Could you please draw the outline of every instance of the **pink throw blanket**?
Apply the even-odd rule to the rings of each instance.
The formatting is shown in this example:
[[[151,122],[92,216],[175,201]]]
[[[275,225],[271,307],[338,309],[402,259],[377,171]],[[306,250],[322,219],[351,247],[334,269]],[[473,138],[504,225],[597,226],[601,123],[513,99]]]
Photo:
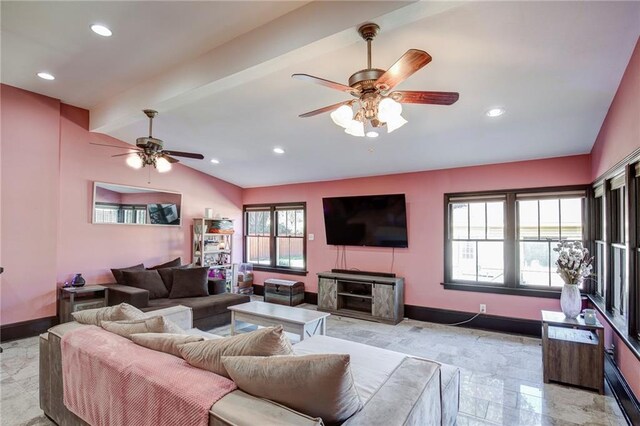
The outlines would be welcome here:
[[[64,403],[67,408],[92,426],[124,425],[198,425],[207,426],[209,419],[209,410],[213,404],[237,387],[233,381],[208,371],[195,368],[179,357],[144,348],[126,339],[95,326],[88,326],[66,333],[62,339],[62,356]]]

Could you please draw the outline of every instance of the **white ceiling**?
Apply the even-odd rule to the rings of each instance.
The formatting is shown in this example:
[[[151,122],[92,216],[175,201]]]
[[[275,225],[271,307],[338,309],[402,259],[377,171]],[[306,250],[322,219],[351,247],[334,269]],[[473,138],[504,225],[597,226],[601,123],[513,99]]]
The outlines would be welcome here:
[[[199,152],[207,158],[203,161],[183,159],[184,164],[244,187],[345,178],[589,153],[640,34],[640,2],[422,2],[414,4],[373,1],[366,6],[353,2],[275,3],[261,11],[263,2],[233,3],[181,3],[172,13],[195,16],[194,23],[165,16],[156,35],[173,48],[155,50],[155,78],[143,78],[144,61],[128,69],[137,52],[149,50],[153,40],[129,39],[111,52],[108,68],[101,62],[100,82],[110,90],[94,87],[94,76],[82,70],[84,55],[67,57],[61,69],[51,69],[58,78],[53,82],[40,82],[32,77],[48,60],[57,61],[59,55],[39,55],[37,49],[19,51],[15,38],[41,47],[51,43],[61,50],[72,47],[74,39],[18,30],[25,25],[32,26],[36,10],[56,9],[56,3],[38,3],[27,13],[30,3],[7,7],[2,2],[2,81],[62,99],[82,106],[91,105],[91,128],[131,143],[146,133],[147,122],[140,109],[148,106],[161,111],[154,124],[154,136],[163,139],[168,149]],[[424,49],[432,55],[433,61],[397,88],[401,89],[458,91],[461,99],[452,106],[405,105],[403,114],[410,123],[393,133],[373,140],[348,136],[332,123],[328,114],[304,119],[296,118],[301,113],[349,98],[342,93],[289,78],[293,72],[303,72],[345,83],[350,74],[365,67],[365,45],[354,31],[360,23],[375,19],[383,28],[373,47],[373,66],[386,69],[409,48]],[[140,25],[146,2],[121,4],[108,2],[121,18],[108,22],[116,34]],[[206,7],[232,25],[216,33],[200,23]],[[110,44],[112,39],[97,40],[90,34],[79,51],[97,58],[95,43]],[[88,27],[88,12],[65,3],[66,12]],[[184,31],[199,34],[198,48],[187,52]],[[489,120],[483,113],[493,106],[506,107],[506,115]],[[251,23],[237,19],[247,13],[242,5],[260,13]],[[283,147],[287,153],[279,157],[271,151],[275,145]],[[5,50],[5,30],[8,26],[11,37]],[[207,161],[213,157],[222,161],[216,166]],[[122,161],[107,154],[104,161]],[[65,13],[58,13],[61,22],[66,22]],[[67,72],[79,81],[68,81]]]

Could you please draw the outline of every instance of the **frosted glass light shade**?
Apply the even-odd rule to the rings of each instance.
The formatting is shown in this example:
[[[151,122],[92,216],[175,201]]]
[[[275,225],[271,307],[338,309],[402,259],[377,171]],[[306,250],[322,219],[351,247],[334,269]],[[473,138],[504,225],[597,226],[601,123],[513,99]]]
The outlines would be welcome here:
[[[140,169],[143,165],[143,161],[139,155],[137,154],[131,154],[133,155],[129,155],[126,159],[126,164],[130,167],[134,168],[135,169]]]
[[[364,126],[363,122],[355,120],[352,120],[349,126],[345,130],[346,133],[355,136],[360,137],[364,137],[365,135],[364,130]]]
[[[348,128],[353,118],[353,112],[350,106],[346,105],[342,105],[342,106],[332,112],[330,115],[332,119],[335,124],[344,128]]]
[[[163,157],[161,157],[156,160],[156,169],[157,169],[159,173],[163,173],[167,172],[171,170],[171,163]]]
[[[398,116],[386,122],[388,134],[396,130],[401,127],[409,121],[405,119],[400,115],[398,115]]]
[[[385,98],[380,101],[378,108],[378,112],[377,116],[380,121],[384,122],[388,122],[393,120],[400,116],[402,112],[402,105],[394,100],[390,98]]]

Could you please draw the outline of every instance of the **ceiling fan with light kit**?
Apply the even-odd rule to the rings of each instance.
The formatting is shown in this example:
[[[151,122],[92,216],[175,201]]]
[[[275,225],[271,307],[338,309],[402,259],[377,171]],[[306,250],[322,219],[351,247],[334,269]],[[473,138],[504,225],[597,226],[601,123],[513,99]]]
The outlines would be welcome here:
[[[149,136],[136,138],[136,148],[126,147],[111,145],[92,143],[90,144],[94,145],[128,149],[133,151],[122,154],[116,154],[111,157],[127,156],[126,161],[127,165],[135,169],[139,169],[148,166],[152,166],[160,173],[171,171],[171,164],[179,162],[179,160],[172,157],[181,157],[195,159],[204,159],[203,154],[192,153],[163,149],[163,141],[152,136],[153,119],[158,113],[156,110],[146,109],[142,111],[149,119]]]
[[[361,26],[357,31],[367,43],[367,68],[356,72],[349,79],[349,86],[306,74],[292,74],[293,78],[318,84],[348,93],[357,98],[321,108],[300,115],[301,119],[332,111],[330,115],[335,124],[344,128],[347,134],[360,137],[366,136],[373,137],[378,136],[377,129],[386,126],[388,134],[408,123],[402,116],[402,104],[425,104],[450,105],[456,102],[460,95],[456,92],[412,91],[393,91],[394,87],[428,64],[433,58],[423,50],[410,49],[387,70],[372,68],[371,55],[371,43],[380,30],[376,23],[368,23]]]

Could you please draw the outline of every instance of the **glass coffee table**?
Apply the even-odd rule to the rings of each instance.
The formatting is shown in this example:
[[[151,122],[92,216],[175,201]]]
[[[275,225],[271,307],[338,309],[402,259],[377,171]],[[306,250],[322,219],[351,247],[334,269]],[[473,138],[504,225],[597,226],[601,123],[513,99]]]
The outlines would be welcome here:
[[[261,326],[273,326],[282,325],[285,331],[299,335],[301,340],[317,335],[325,335],[326,331],[326,318],[331,315],[328,313],[287,306],[268,303],[257,301],[227,307],[232,313],[231,324],[231,335],[236,335],[236,321],[240,321]]]

